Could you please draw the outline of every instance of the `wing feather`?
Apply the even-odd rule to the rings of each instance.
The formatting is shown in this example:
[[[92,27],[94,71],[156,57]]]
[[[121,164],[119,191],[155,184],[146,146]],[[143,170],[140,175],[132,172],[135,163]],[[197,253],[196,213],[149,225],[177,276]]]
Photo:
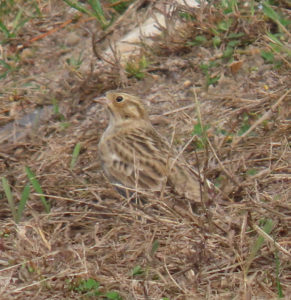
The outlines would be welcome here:
[[[134,128],[131,130],[127,130],[126,133],[119,132],[119,134],[112,135],[103,141],[99,148],[102,159],[103,167],[107,175],[112,182],[124,185],[124,186],[133,188],[137,186],[143,189],[159,189],[166,175],[166,169],[167,159],[166,154],[169,150],[169,148],[165,142],[163,142],[157,132],[152,128]]]
[[[198,179],[191,174],[187,168],[183,166],[182,160],[179,158],[170,171],[169,168],[174,161],[177,154],[171,150],[169,144],[157,133],[153,127],[134,127],[125,131],[121,130],[103,139],[99,149],[100,150],[104,169],[107,176],[112,183],[119,184],[129,188],[135,188],[156,191],[160,191],[163,183],[168,179],[168,184],[172,186],[178,194],[183,194],[188,198],[196,200],[200,199],[200,191]]]

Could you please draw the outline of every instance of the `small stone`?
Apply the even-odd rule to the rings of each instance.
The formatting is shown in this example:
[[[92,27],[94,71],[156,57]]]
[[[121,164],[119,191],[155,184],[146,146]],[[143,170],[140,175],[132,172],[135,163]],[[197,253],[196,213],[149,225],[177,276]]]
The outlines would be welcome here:
[[[15,150],[14,154],[16,157],[22,154],[23,152],[23,148],[19,148]]]
[[[193,83],[189,80],[185,80],[187,81],[184,81],[183,86],[185,88],[189,88],[192,84]]]
[[[155,74],[151,74],[151,75],[154,80],[157,80],[161,77]]]
[[[25,48],[22,52],[21,54],[21,58],[24,59],[29,59],[34,57],[35,55],[34,51],[33,50],[29,48]]]
[[[71,32],[67,35],[66,40],[66,45],[69,46],[74,46],[78,44],[80,40],[80,37],[75,32]]]

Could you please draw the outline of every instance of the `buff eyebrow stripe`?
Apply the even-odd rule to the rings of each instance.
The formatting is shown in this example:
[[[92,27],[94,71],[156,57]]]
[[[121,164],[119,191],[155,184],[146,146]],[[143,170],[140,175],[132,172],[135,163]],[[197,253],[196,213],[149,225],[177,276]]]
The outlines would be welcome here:
[[[145,113],[144,114],[144,109],[139,107],[141,106],[140,105],[136,105],[138,112],[139,115],[143,117]]]

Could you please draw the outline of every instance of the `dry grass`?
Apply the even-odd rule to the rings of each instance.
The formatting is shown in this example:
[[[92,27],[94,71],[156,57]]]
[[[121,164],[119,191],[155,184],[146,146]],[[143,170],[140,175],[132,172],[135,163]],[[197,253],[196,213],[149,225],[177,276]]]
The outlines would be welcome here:
[[[212,35],[209,29],[221,16],[208,9],[195,12],[184,7],[192,15],[198,14],[201,19],[187,20],[173,31],[171,24],[150,50],[145,50],[151,62],[143,81],[127,78],[128,88],[145,99],[155,125],[160,132],[170,138],[175,128],[174,146],[181,150],[192,137],[193,127],[197,137],[183,152],[190,166],[196,168],[217,187],[206,192],[204,202],[206,210],[198,206],[195,214],[185,213],[179,206],[182,200],[167,192],[162,202],[158,194],[147,196],[144,203],[129,202],[121,198],[104,178],[99,163],[97,149],[99,138],[107,123],[106,115],[102,107],[92,104],[91,99],[104,91],[124,84],[124,70],[106,63],[102,68],[90,70],[88,62],[82,71],[63,67],[64,80],[57,83],[50,72],[54,68],[61,69],[53,59],[44,60],[55,49],[51,43],[53,38],[63,40],[64,31],[49,37],[38,45],[39,57],[34,59],[34,65],[23,65],[21,71],[44,84],[51,94],[25,89],[21,103],[5,101],[1,109],[1,125],[15,118],[10,112],[14,106],[19,111],[22,104],[32,109],[36,104],[36,98],[50,102],[52,96],[60,100],[60,110],[63,116],[51,114],[21,138],[2,142],[0,150],[0,173],[9,180],[15,198],[19,201],[21,192],[28,180],[23,167],[28,165],[35,173],[52,208],[50,214],[45,214],[38,194],[32,192],[20,224],[14,224],[2,187],[0,191],[1,206],[0,211],[0,299],[80,299],[81,295],[74,288],[79,286],[82,279],[93,278],[101,284],[100,292],[118,291],[123,299],[244,299],[276,299],[279,292],[278,281],[286,298],[291,294],[290,237],[290,160],[290,71],[287,64],[277,69],[261,60],[258,50],[265,47],[264,37],[256,39],[270,23],[262,23],[260,17],[254,21],[256,26],[250,24],[249,41],[233,54],[236,61],[244,62],[234,75],[226,61],[210,70],[212,75],[221,74],[217,84],[206,89],[205,72],[199,67],[202,62],[210,62],[220,55],[223,47],[215,50],[210,44],[191,47],[185,45],[198,34]],[[13,77],[7,77],[1,84],[5,89],[1,96],[6,99],[13,91],[11,79],[18,88],[22,83],[23,75],[18,73]],[[70,168],[73,150],[77,143],[81,143],[81,150],[74,169]],[[243,19],[238,19],[233,30],[237,32],[249,29]],[[78,44],[90,45],[90,37],[84,35]],[[197,129],[202,121],[206,132],[199,133]],[[81,27],[67,27],[84,33]],[[36,77],[34,66],[41,68]],[[198,106],[202,118],[198,123]],[[133,275],[133,270],[138,267],[140,271]],[[48,14],[53,14],[53,4]]]

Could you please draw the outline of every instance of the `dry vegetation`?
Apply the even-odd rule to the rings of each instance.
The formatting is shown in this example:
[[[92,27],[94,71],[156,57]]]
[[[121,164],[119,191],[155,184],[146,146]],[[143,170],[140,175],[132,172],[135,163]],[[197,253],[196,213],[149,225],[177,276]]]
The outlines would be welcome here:
[[[290,167],[291,158],[290,145],[290,49],[282,48],[277,52],[270,50],[274,46],[266,32],[277,33],[282,32],[284,46],[290,44],[290,35],[260,10],[251,15],[249,6],[233,7],[228,14],[221,6],[209,6],[193,9],[183,5],[172,10],[167,26],[151,45],[145,45],[142,51],[127,66],[99,61],[93,54],[91,44],[91,32],[100,31],[97,21],[75,11],[61,1],[41,1],[23,1],[24,15],[33,17],[20,28],[19,32],[1,45],[1,73],[0,96],[0,173],[8,180],[17,207],[23,188],[30,183],[24,166],[29,167],[35,174],[51,210],[46,213],[39,195],[32,186],[21,220],[17,225],[14,220],[3,187],[0,185],[0,299],[274,299],[291,294]],[[189,164],[198,170],[216,186],[209,189],[205,184],[203,199],[193,214],[183,214],[179,208],[180,199],[169,192],[162,198],[158,195],[147,196],[143,203],[129,202],[121,198],[106,180],[99,165],[97,146],[100,136],[107,124],[107,116],[102,107],[92,103],[92,98],[117,87],[126,88],[142,97],[148,106],[154,126],[181,150],[192,139],[183,152]],[[22,115],[44,107],[37,121],[26,121],[23,128],[16,125]],[[274,9],[290,20],[290,6],[282,0]],[[70,167],[73,150],[79,142],[81,146],[76,162]],[[22,1],[6,1],[19,10]],[[110,13],[112,9],[104,2],[105,12]],[[148,9],[146,1],[140,12]],[[12,14],[8,7],[7,19]]]

